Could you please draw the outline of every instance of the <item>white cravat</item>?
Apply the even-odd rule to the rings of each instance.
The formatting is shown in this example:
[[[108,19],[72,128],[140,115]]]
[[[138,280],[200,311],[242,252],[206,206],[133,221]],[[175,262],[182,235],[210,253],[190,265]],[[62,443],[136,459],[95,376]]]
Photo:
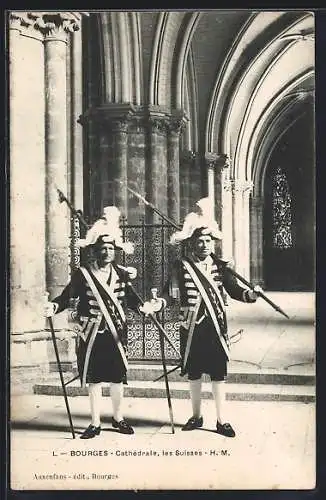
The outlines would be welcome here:
[[[94,274],[97,278],[102,284],[107,284],[112,272],[113,272],[113,268],[111,264],[107,269],[103,268],[99,268],[97,264],[94,267]],[[111,281],[112,283],[112,278]]]
[[[213,262],[212,258],[209,254],[204,260],[195,262],[196,267],[202,272],[207,275],[210,276]]]

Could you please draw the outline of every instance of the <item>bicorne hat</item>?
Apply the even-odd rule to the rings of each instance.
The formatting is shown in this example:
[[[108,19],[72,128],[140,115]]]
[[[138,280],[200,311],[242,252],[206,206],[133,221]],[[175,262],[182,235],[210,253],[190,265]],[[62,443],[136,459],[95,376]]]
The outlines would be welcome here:
[[[196,235],[200,229],[200,234],[210,235],[214,239],[222,239],[222,232],[220,231],[218,223],[215,221],[214,216],[213,204],[210,199],[207,197],[199,200],[196,204],[197,212],[191,212],[185,217],[182,229],[172,234],[170,241],[172,245],[188,240],[196,233]]]
[[[128,254],[132,254],[134,250],[134,247],[133,243],[127,241],[123,241],[122,235],[122,231],[119,225],[120,213],[119,209],[114,206],[108,206],[103,209],[103,216],[95,222],[87,232],[85,238],[78,240],[78,246],[82,248],[102,242],[108,242],[113,243],[115,247],[122,250]]]

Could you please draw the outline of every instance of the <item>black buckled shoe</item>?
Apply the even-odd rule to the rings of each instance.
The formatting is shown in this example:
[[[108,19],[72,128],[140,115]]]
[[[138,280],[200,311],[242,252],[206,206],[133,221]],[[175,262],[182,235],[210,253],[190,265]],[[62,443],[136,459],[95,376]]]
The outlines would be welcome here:
[[[235,432],[231,425],[228,423],[221,424],[217,421],[216,427],[217,431],[217,433],[227,437],[235,437]]]
[[[182,428],[182,431],[190,431],[203,426],[203,417],[196,417],[192,416],[186,423]]]
[[[80,437],[80,439],[89,439],[93,438],[98,435],[99,435],[101,431],[101,427],[99,426],[97,427],[91,424],[90,424]]]
[[[123,419],[120,421],[119,422],[112,417],[112,425],[114,428],[118,428],[120,433],[127,434],[134,434],[134,429]]]

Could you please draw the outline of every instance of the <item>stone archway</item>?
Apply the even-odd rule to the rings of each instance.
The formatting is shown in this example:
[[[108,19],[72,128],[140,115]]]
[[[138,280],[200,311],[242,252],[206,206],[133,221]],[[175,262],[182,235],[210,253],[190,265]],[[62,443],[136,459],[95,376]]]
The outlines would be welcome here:
[[[313,272],[314,240],[314,159],[313,115],[311,107],[307,103],[300,117],[284,133],[277,142],[267,161],[264,182],[263,239],[263,274],[264,284],[267,289],[291,291],[295,290],[312,291],[314,282]]]

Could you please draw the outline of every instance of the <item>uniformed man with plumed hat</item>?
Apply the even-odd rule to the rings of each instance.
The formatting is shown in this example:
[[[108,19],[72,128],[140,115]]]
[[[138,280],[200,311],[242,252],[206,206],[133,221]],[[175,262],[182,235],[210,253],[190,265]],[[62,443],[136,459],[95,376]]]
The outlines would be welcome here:
[[[235,300],[250,303],[255,302],[259,296],[260,286],[252,290],[242,287],[230,271],[230,265],[228,261],[217,257],[214,252],[214,240],[222,240],[222,234],[213,216],[213,208],[209,198],[203,198],[197,202],[195,211],[186,216],[182,229],[173,234],[170,241],[174,245],[180,243],[186,247],[186,257],[176,261],[162,297],[157,299],[163,308],[167,301],[178,301],[180,305],[180,346],[182,358],[182,375],[187,374],[190,386],[190,394],[192,406],[192,415],[181,429],[185,431],[190,431],[204,426],[201,411],[201,396],[202,374],[209,375],[216,408],[216,431],[224,436],[235,437],[235,432],[225,415],[225,385],[230,345],[227,328],[226,307],[227,293]],[[147,314],[153,311],[153,301],[147,301],[141,309]],[[154,309],[158,309],[157,302]]]
[[[129,282],[137,276],[137,270],[131,267],[125,268],[115,263],[115,254],[117,249],[129,253],[133,253],[133,243],[122,241],[122,234],[119,224],[120,212],[116,206],[105,207],[103,216],[88,230],[85,239],[79,240],[79,246],[92,248],[95,260],[86,266],[82,266],[73,273],[70,281],[59,296],[52,299],[45,307],[45,315],[49,317],[68,309],[69,318],[78,335],[77,354],[78,369],[82,387],[88,386],[92,421],[80,438],[89,439],[99,435],[101,431],[100,414],[102,391],[102,382],[110,383],[110,393],[113,409],[112,424],[120,433],[133,434],[134,430],[122,415],[123,385],[126,380],[128,363],[126,351],[127,343],[127,329],[125,307],[138,311],[139,301],[133,292]],[[70,306],[75,301],[75,307]]]

